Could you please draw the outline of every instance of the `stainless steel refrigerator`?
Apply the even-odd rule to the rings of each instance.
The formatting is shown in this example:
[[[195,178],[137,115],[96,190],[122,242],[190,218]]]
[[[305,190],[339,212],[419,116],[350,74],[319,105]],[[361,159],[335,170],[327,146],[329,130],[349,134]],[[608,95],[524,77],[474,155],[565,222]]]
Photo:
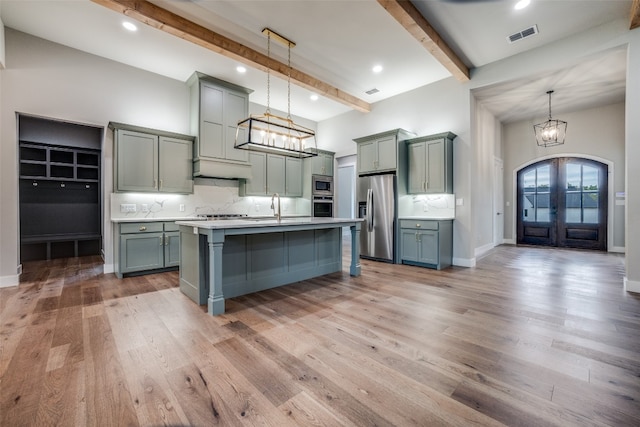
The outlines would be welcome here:
[[[365,219],[362,225],[360,236],[360,257],[390,262],[394,262],[396,206],[396,174],[384,174],[380,175],[362,176],[358,178],[357,194],[358,206],[358,216]]]

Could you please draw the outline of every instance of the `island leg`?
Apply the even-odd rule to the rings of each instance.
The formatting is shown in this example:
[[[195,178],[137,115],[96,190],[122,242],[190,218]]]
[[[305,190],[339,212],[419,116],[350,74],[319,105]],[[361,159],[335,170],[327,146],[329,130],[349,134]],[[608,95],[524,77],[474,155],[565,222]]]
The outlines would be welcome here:
[[[208,313],[211,315],[223,314],[225,310],[225,302],[222,290],[222,253],[224,241],[224,233],[219,230],[209,230],[208,235],[209,261],[208,282],[210,290],[208,300]]]
[[[360,235],[361,223],[359,222],[354,225],[350,227],[351,233],[351,255],[350,276],[360,276],[361,272],[360,257],[360,251],[359,247],[360,243]]]

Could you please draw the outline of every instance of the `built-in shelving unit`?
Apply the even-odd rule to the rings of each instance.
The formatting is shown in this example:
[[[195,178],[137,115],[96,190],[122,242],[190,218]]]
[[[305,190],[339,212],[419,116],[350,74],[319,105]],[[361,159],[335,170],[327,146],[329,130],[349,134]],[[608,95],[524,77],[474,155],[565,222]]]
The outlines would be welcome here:
[[[27,261],[100,254],[101,248],[101,150],[86,147],[100,145],[101,131],[88,127],[80,129],[80,125],[25,116],[21,116],[21,130],[19,146],[20,240],[20,261]],[[87,146],[74,147],[77,139]],[[54,140],[57,144],[49,144],[42,141]]]

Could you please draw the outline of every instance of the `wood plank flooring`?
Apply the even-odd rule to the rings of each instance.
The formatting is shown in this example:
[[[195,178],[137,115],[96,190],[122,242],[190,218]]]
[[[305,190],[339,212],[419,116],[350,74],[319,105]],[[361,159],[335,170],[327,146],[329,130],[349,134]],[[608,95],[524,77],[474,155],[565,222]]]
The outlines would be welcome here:
[[[349,277],[349,247],[345,247],[345,271],[227,301],[227,314],[213,318],[179,292],[177,271],[118,280],[113,274],[103,275],[100,259],[93,257],[26,263],[19,287],[0,289],[0,426],[258,425],[277,426],[636,426],[640,425],[640,296],[623,292],[624,256],[594,252],[503,246],[494,249],[473,268],[451,268],[439,271],[362,260],[362,277]]]

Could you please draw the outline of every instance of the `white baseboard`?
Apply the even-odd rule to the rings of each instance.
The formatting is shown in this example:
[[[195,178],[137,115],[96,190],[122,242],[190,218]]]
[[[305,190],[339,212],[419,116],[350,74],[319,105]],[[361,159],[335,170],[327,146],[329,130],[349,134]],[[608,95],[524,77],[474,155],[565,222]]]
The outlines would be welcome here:
[[[626,276],[624,279],[624,289],[627,293],[628,292],[640,293],[640,281],[634,281],[628,280]]]
[[[16,286],[19,284],[19,279],[20,275],[18,274],[16,275],[8,276],[4,276],[0,277],[0,288]]]
[[[474,254],[476,259],[482,256],[495,247],[493,243],[489,243],[487,244],[482,246],[475,249]]]
[[[457,258],[453,258],[452,263],[453,265],[458,266],[472,268],[470,267],[475,267],[476,263],[476,259],[475,258],[469,259]]]
[[[114,265],[112,264],[104,264],[103,267],[103,273],[106,274],[113,273],[115,272]]]
[[[609,248],[608,247],[608,252],[619,253],[626,253],[626,248],[624,247],[614,246]]]
[[[503,244],[515,245],[516,243],[517,242],[513,239],[503,239]]]

